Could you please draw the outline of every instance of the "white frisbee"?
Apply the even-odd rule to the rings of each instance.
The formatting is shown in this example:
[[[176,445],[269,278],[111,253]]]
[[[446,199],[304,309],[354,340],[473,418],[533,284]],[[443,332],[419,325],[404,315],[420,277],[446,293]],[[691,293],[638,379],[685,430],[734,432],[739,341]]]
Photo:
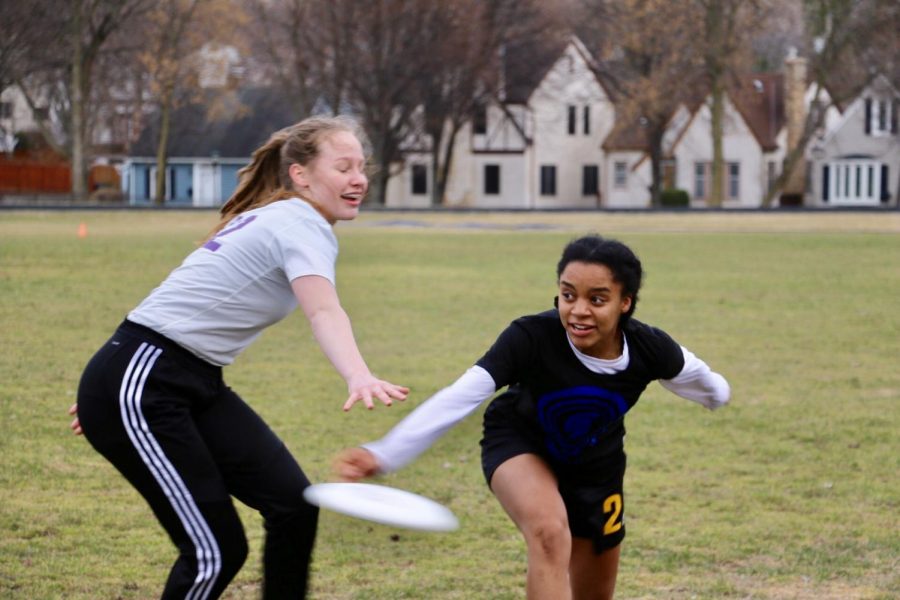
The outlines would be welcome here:
[[[387,486],[362,483],[321,483],[311,485],[304,490],[304,497],[308,502],[317,506],[350,516],[392,526],[425,531],[445,532],[457,529],[459,525],[457,518],[448,508],[426,497],[410,492]]]

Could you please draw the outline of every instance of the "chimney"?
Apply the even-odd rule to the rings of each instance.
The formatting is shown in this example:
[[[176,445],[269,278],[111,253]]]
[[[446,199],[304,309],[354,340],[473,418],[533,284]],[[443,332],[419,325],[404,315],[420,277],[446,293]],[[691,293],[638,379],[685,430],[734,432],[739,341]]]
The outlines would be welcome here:
[[[807,59],[798,56],[795,48],[791,47],[784,64],[785,76],[785,115],[787,131],[787,144],[786,153],[791,152],[799,144],[804,128],[806,117],[805,95],[807,84]],[[805,156],[801,154],[785,183],[780,200],[781,205],[801,205],[804,201],[806,166]]]

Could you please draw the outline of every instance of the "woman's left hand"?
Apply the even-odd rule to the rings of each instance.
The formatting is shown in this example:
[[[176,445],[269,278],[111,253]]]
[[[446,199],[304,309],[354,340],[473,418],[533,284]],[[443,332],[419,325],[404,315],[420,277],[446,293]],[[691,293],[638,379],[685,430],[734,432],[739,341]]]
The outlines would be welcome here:
[[[343,407],[343,411],[349,411],[356,402],[362,401],[367,409],[374,409],[373,399],[377,398],[386,406],[391,406],[394,399],[401,401],[405,400],[409,392],[407,387],[396,385],[370,375],[351,379],[348,383],[350,394]]]
[[[74,418],[70,425],[70,427],[73,431],[75,435],[79,435],[83,434],[79,419],[77,415],[77,409],[78,405],[75,402],[68,411],[68,414],[74,416]]]

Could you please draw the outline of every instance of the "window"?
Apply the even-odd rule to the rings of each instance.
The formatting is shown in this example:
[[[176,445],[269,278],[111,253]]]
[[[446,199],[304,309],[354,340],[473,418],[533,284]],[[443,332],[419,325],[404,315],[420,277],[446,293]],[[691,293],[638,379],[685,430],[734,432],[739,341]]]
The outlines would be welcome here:
[[[590,134],[590,107],[591,106],[587,105],[583,107],[583,132],[586,136]]]
[[[427,167],[423,164],[412,164],[412,172],[411,193],[414,195],[424,195],[428,193],[427,184]]]
[[[708,191],[707,189],[708,181],[708,163],[702,162],[695,162],[694,179],[694,199],[706,199]]]
[[[586,165],[583,167],[582,188],[582,195],[586,196],[591,195],[597,195],[599,191],[599,168],[595,165]]]
[[[33,116],[35,120],[40,121],[44,121],[49,119],[49,107],[36,107],[33,112]]]
[[[568,135],[575,135],[576,131],[576,126],[577,112],[575,106],[567,106],[568,120]]]
[[[887,175],[881,165],[870,159],[851,158],[831,162],[823,165],[822,174],[822,200],[829,203],[857,205],[862,204],[874,205],[882,200],[882,190]]]
[[[0,102],[0,118],[8,119],[13,117],[13,106],[11,102]]]
[[[897,102],[886,99],[880,99],[866,98],[865,103],[865,120],[864,127],[866,135],[884,136],[898,133],[897,123],[898,119],[897,113],[898,109]]]
[[[542,165],[540,168],[540,194],[543,196],[556,196],[556,167],[553,165]]]
[[[740,197],[740,163],[727,163],[728,189],[728,198],[732,200],[738,200]]]
[[[500,165],[494,164],[486,164],[484,167],[484,193],[487,195],[496,195],[500,194]]]
[[[487,107],[483,104],[479,104],[475,107],[475,111],[473,119],[473,129],[475,134],[483,134],[487,133]]]
[[[617,188],[623,188],[627,186],[627,162],[614,162],[614,186]]]

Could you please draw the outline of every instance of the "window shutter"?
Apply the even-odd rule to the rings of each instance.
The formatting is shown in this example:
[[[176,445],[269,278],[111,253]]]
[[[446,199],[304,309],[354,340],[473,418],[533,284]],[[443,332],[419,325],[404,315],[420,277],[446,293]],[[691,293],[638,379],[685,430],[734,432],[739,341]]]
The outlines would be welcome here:
[[[830,173],[828,164],[824,164],[822,168],[823,177],[822,180],[822,199],[825,204],[829,201],[829,177]]]
[[[890,198],[889,185],[889,169],[888,165],[883,163],[881,166],[881,192],[880,199],[882,203],[887,203]]]
[[[871,133],[872,100],[870,98],[865,98],[865,112],[864,131],[866,135],[870,135]]]
[[[891,113],[890,130],[892,134],[898,134],[898,116],[897,112],[900,107],[900,103],[895,100],[891,103]]]

